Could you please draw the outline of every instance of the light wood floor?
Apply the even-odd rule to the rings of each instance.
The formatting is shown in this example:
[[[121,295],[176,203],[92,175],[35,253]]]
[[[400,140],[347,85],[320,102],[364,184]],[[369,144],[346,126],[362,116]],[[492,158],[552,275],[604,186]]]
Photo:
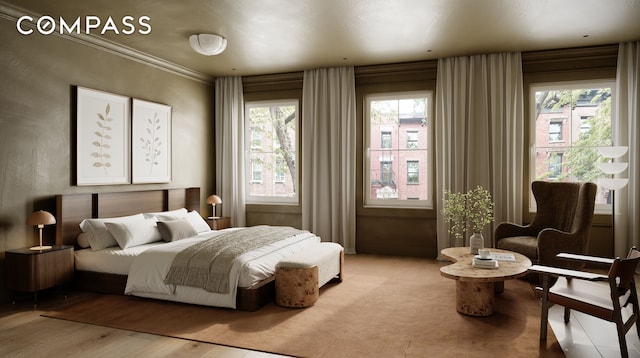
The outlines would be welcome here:
[[[283,356],[212,344],[155,335],[42,317],[42,313],[76,303],[81,300],[90,299],[94,294],[82,292],[72,292],[66,299],[61,291],[45,293],[39,300],[37,308],[33,308],[33,301],[27,297],[18,298],[15,304],[0,304],[0,357],[166,357],[192,357],[271,358]],[[550,312],[550,324],[567,357],[571,358],[598,357],[615,357],[620,355],[615,332],[615,327],[608,323],[588,316],[574,313],[571,325],[565,325],[562,321],[562,307],[553,307]],[[633,327],[627,335],[630,357],[640,357],[640,342]]]
[[[39,299],[38,306],[34,309],[32,300],[27,297],[17,299],[15,304],[0,304],[0,357],[128,357],[191,357],[270,358],[282,356],[212,344],[116,329],[44,317],[40,315],[48,310],[68,305],[91,296],[91,294],[73,291],[66,299],[62,292],[45,292]]]

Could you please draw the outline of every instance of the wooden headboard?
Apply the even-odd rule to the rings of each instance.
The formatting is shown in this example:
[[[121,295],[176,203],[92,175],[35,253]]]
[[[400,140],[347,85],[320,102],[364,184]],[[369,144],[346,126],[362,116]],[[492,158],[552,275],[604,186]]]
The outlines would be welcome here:
[[[104,193],[56,195],[56,245],[76,245],[77,238],[81,231],[79,225],[81,221],[87,218],[104,218],[130,215],[147,212],[154,212],[186,208],[190,211],[200,211],[200,188],[195,187],[191,188],[169,189]]]

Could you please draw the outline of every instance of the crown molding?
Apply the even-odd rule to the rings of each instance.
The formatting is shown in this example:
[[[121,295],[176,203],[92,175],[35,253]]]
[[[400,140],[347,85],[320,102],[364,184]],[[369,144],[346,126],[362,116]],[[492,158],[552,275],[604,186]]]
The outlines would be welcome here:
[[[213,83],[215,79],[214,77],[171,62],[166,60],[105,39],[91,34],[79,33],[62,34],[57,32],[51,34],[71,41],[116,55],[131,60],[163,70],[189,79],[209,84]],[[42,15],[31,12],[0,2],[0,17],[10,21],[17,22],[20,17],[25,16],[30,16],[33,18],[40,18]],[[24,24],[35,29],[36,25],[32,22],[25,21]],[[59,22],[55,24],[59,27]]]

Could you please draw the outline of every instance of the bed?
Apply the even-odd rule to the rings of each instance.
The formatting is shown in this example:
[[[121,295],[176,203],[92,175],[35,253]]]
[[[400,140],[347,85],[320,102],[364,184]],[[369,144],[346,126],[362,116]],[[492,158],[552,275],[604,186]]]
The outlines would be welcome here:
[[[195,243],[208,242],[210,238],[237,235],[244,229],[232,228],[221,230],[200,229],[196,235],[172,242],[157,241],[129,247],[123,245],[106,247],[96,250],[77,243],[82,231],[80,224],[98,218],[110,218],[139,215],[143,213],[163,213],[183,210],[191,214],[200,210],[200,188],[185,188],[107,193],[56,195],[56,245],[71,245],[75,247],[75,262],[74,285],[75,289],[114,294],[130,294],[135,296],[252,311],[258,309],[274,299],[274,278],[275,265],[280,259],[321,241],[318,237],[308,232],[300,232],[285,239],[258,247],[241,255],[239,260],[234,260],[232,275],[228,280],[233,289],[225,293],[213,293],[208,290],[176,284],[171,290],[161,288],[146,289],[145,284],[150,281],[159,281],[158,272],[162,275],[171,267],[169,261],[176,257],[177,252]]]

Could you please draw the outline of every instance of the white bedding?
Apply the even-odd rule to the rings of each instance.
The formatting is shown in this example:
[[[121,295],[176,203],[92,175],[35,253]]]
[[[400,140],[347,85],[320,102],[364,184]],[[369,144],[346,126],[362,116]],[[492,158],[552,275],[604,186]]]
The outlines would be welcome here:
[[[275,273],[275,266],[281,259],[296,253],[308,246],[320,242],[320,238],[313,234],[305,232],[246,253],[237,258],[234,262],[231,272],[230,284],[231,288],[228,294],[211,293],[202,289],[184,286],[174,286],[165,284],[164,280],[175,256],[180,250],[202,240],[213,238],[223,232],[230,230],[237,230],[237,228],[231,228],[223,230],[210,231],[191,238],[152,246],[140,252],[131,262],[125,293],[131,295],[197,304],[222,307],[236,308],[236,299],[237,287],[250,287]]]
[[[128,275],[131,264],[140,253],[152,247],[166,244],[163,241],[128,248],[123,250],[119,246],[115,246],[95,251],[90,248],[83,249],[74,251],[75,255],[75,269],[81,271],[88,271],[124,275]]]

